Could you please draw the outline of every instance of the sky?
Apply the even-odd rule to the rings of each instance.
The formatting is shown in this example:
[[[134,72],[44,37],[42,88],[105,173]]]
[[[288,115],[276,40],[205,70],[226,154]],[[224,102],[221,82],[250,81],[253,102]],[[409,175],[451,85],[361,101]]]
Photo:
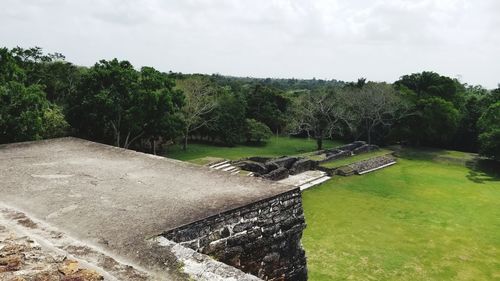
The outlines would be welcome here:
[[[136,67],[147,65],[166,72],[200,73],[255,77],[335,79],[349,81],[365,76],[368,80],[393,82],[403,75],[423,71],[434,71],[472,85],[481,85],[487,88],[496,88],[500,80],[500,0],[250,0],[2,0],[0,12],[0,46],[13,47],[18,46],[25,47],[40,46],[47,52],[61,52],[70,61],[79,65],[90,66],[99,60],[117,58],[131,61]]]

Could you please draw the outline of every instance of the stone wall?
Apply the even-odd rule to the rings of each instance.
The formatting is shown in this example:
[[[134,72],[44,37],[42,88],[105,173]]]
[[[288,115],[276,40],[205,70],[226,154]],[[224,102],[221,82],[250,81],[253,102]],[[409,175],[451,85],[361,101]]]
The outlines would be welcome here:
[[[297,189],[232,210],[165,232],[162,236],[235,267],[265,280],[307,280],[306,256],[300,241],[305,225],[300,190]]]

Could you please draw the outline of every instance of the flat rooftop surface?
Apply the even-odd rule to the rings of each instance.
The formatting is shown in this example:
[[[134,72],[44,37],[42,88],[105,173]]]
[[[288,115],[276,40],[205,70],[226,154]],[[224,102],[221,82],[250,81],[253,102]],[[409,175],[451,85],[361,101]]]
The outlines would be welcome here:
[[[232,176],[222,172],[171,159],[141,153],[74,138],[57,139],[33,142],[0,145],[0,203],[23,211],[38,219],[42,220],[79,239],[91,242],[121,255],[140,259],[143,241],[164,231],[225,211],[264,199],[294,189],[295,187],[249,177]]]

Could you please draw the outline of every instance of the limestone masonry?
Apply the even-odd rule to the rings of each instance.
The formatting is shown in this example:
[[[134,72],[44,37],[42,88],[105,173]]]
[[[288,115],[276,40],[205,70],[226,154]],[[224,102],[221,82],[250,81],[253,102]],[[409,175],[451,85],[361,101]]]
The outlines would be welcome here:
[[[298,188],[286,193],[226,212],[165,232],[163,236],[169,239],[208,255],[228,264],[266,280],[307,280],[307,274],[305,254],[300,241],[305,224],[302,207],[300,191]]]

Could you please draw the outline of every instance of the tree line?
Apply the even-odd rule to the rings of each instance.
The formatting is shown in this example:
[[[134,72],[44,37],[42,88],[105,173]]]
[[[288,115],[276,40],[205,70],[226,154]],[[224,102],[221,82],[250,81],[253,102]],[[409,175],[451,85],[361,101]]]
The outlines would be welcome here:
[[[18,48],[0,48],[0,143],[23,141],[71,135],[118,146],[156,153],[172,144],[182,144],[184,149],[189,149],[189,141],[196,140],[231,146],[242,142],[263,143],[274,134],[287,134],[313,137],[321,150],[323,139],[366,140],[371,143],[383,144],[398,143],[446,148],[477,152],[495,159],[500,159],[500,89],[488,90],[480,86],[472,86],[433,72],[423,72],[403,76],[392,84],[372,82],[362,78],[354,82],[314,79],[264,79],[197,74],[165,73],[150,67],[136,68],[127,61],[114,60],[102,60],[89,67],[81,67],[68,62],[61,53],[46,54],[38,47],[26,49]]]

